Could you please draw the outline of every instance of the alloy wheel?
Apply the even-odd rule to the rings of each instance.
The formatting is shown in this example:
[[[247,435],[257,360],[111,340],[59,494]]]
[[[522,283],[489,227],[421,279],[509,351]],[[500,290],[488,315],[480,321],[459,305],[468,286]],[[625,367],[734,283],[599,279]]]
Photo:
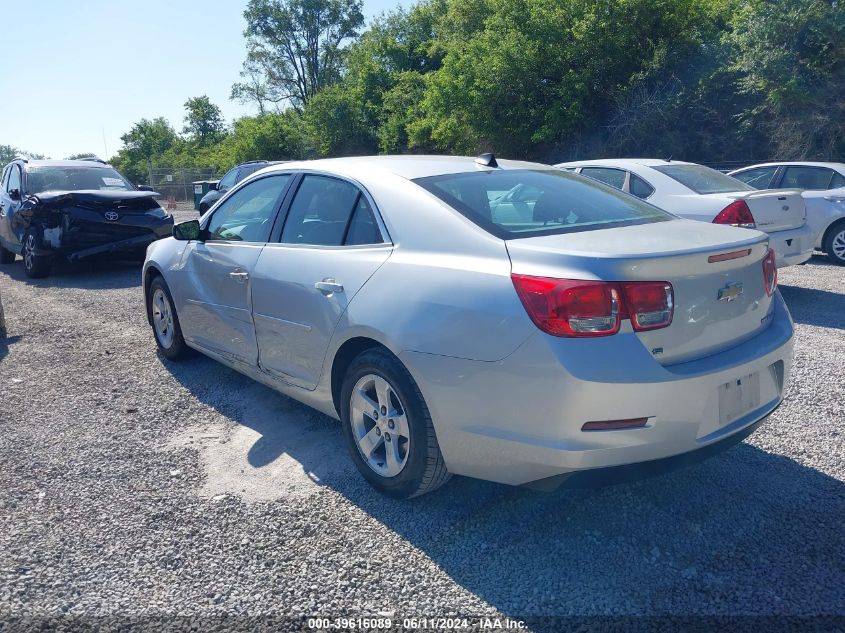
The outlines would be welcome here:
[[[29,270],[33,270],[35,259],[35,236],[30,233],[25,240],[23,256],[25,267]]]
[[[835,256],[839,259],[845,261],[845,229],[842,229],[835,235],[831,241],[831,248]]]
[[[364,460],[371,469],[382,477],[394,477],[401,473],[407,463],[410,452],[410,435],[406,410],[395,390],[384,377],[374,374],[367,374],[357,381],[350,397],[350,409],[351,427],[356,446]]]
[[[156,288],[153,294],[151,307],[153,319],[153,323],[156,336],[160,344],[165,348],[169,348],[173,344],[174,336],[174,330],[173,313],[168,299],[164,292],[161,288]]]

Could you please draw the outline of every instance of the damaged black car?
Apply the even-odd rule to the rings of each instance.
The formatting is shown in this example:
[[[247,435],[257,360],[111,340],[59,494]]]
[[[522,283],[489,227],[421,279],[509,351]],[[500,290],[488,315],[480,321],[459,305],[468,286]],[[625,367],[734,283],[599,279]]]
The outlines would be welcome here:
[[[139,190],[115,169],[99,160],[54,161],[16,159],[4,168],[0,182],[0,264],[14,263],[16,255],[22,255],[26,274],[31,277],[45,277],[56,257],[63,257],[71,261],[94,257],[105,257],[143,260],[146,248],[152,241],[172,235],[173,219],[156,200],[157,192]]]

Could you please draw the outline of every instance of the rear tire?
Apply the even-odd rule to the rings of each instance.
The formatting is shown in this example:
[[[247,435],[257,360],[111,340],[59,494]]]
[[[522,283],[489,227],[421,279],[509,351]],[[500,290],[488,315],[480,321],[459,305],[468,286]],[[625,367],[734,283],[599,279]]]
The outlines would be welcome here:
[[[396,357],[383,348],[366,350],[353,360],[346,373],[341,390],[341,416],[343,431],[352,460],[365,479],[380,492],[393,498],[406,499],[431,492],[447,482],[450,476],[441,453],[429,411],[419,389],[408,371]]]
[[[845,221],[840,220],[831,227],[828,231],[824,241],[823,248],[829,259],[834,263],[840,265],[845,265]]]
[[[1,246],[0,247],[0,264],[10,264],[14,263],[16,258],[16,254],[12,251],[8,250]]]
[[[169,360],[177,360],[186,356],[188,348],[184,341],[178,317],[172,297],[166,283],[162,277],[158,276],[152,280],[148,291],[147,310],[156,343],[163,356]]]
[[[24,261],[24,269],[27,276],[31,278],[41,278],[45,277],[49,274],[53,259],[51,256],[37,255],[33,252],[41,247],[41,242],[35,229],[31,228],[24,234],[22,253]]]

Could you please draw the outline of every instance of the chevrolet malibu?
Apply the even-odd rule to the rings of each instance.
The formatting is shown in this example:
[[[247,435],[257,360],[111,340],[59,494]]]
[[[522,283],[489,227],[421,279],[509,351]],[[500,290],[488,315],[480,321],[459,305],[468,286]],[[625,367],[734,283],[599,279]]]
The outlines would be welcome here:
[[[147,316],[162,356],[175,360],[192,348],[340,421],[352,461],[373,486],[390,496],[408,498],[434,490],[455,474],[544,488],[662,470],[705,457],[747,437],[781,402],[790,373],[793,330],[791,318],[777,289],[775,256],[762,232],[681,219],[600,182],[539,164],[505,161],[488,154],[477,158],[423,156],[346,158],[290,163],[264,169],[235,187],[200,219],[176,225],[173,236],[149,246],[143,272]]]

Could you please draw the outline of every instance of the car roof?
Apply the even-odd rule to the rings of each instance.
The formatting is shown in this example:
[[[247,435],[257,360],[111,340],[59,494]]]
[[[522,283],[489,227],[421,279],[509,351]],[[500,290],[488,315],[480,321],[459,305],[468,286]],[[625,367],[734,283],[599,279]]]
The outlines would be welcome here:
[[[776,162],[768,162],[755,164],[740,168],[733,171],[739,171],[754,168],[776,166],[805,166],[812,167],[835,168],[842,170],[845,170],[845,163],[835,162],[807,161],[780,161]]]
[[[362,174],[382,173],[395,175],[409,180],[446,174],[490,171],[490,168],[476,163],[474,157],[431,155],[382,155],[375,156],[335,158],[304,161],[293,161],[269,167],[270,171],[293,169],[306,169],[320,171],[334,172],[355,177]],[[553,168],[549,165],[522,161],[497,160],[499,167],[503,169],[537,169],[548,170]]]
[[[90,167],[94,168],[98,167],[111,166],[96,160],[38,160],[16,159],[23,162],[28,166],[43,167]]]
[[[695,164],[684,161],[680,161],[649,158],[613,158],[609,159],[598,159],[592,160],[574,161],[556,164],[555,167],[572,167],[601,166],[625,168],[634,165],[653,167],[672,164]]]

